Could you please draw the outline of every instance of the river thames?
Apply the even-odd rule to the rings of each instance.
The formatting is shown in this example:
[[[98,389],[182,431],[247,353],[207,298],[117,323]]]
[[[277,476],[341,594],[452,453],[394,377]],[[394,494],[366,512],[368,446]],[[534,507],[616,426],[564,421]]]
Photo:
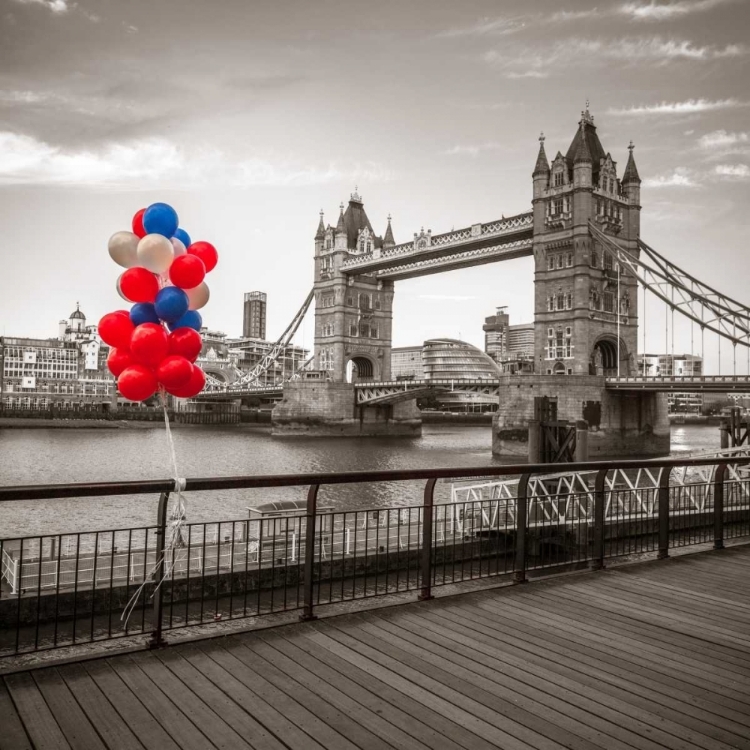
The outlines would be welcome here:
[[[320,439],[273,439],[265,427],[200,427],[180,426],[173,431],[180,476],[191,477],[477,466],[509,463],[491,455],[490,426],[425,425],[420,438]],[[161,479],[172,475],[165,429],[156,427],[139,429],[0,429],[0,485],[45,484]],[[0,504],[0,538],[123,528],[154,524],[157,496],[127,496],[99,498],[9,502]],[[188,518],[192,522],[246,519],[248,508],[273,499],[304,498],[305,488],[280,488],[276,489],[189,493]],[[420,502],[424,482],[375,484],[321,488],[319,504],[340,509],[416,504]],[[673,425],[672,430],[672,455],[719,448],[719,434],[717,426]],[[447,495],[450,485],[444,485],[436,497]]]

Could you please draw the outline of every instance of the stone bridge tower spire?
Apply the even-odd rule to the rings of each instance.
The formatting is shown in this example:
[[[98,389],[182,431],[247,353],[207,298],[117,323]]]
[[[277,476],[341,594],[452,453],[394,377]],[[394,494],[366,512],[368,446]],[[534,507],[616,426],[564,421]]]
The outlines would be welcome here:
[[[616,258],[591,237],[589,220],[630,253],[637,255],[640,226],[640,181],[631,150],[627,166],[622,179],[618,179],[617,164],[602,146],[587,103],[565,156],[559,150],[549,166],[544,148],[544,136],[540,136],[540,149],[532,176],[533,191],[535,280],[535,372],[544,375],[617,375],[635,374],[637,347],[637,280],[619,270]]]
[[[390,217],[384,238],[376,235],[365,211],[362,199],[355,187],[346,208],[342,202],[336,227],[323,227],[322,217],[315,238],[315,319],[314,368],[327,372],[331,380],[338,383],[355,381],[390,380],[393,286],[393,281],[378,280],[375,273],[345,273],[341,266],[345,261],[355,257],[378,256],[382,249],[395,245]]]

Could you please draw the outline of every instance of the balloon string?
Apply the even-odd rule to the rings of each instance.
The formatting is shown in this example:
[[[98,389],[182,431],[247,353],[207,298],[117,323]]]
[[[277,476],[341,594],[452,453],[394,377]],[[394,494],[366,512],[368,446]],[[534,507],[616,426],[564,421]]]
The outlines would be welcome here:
[[[153,566],[124,609],[120,619],[127,625],[130,616],[134,610],[142,592],[149,581],[154,578],[162,562],[167,561],[162,578],[156,584],[150,598],[154,597],[165,580],[171,578],[175,562],[175,549],[185,546],[182,531],[186,518],[186,501],[182,493],[186,483],[185,479],[179,477],[175,447],[167,410],[166,395],[164,389],[160,388],[159,393],[164,415],[167,439],[175,484],[174,494],[177,498],[172,500],[168,526],[165,530],[165,536],[162,550],[157,550],[158,556]],[[145,556],[148,550],[144,549]]]

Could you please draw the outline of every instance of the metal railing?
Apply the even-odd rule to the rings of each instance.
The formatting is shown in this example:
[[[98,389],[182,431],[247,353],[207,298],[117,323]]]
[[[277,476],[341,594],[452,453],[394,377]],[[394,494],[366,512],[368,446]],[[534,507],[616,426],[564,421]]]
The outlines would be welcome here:
[[[0,656],[149,633],[152,646],[164,645],[166,631],[299,609],[301,619],[314,619],[317,606],[413,591],[422,599],[432,598],[434,586],[503,575],[523,583],[530,571],[585,564],[598,569],[609,558],[651,551],[666,558],[671,548],[708,542],[721,549],[725,538],[750,537],[750,456],[563,464],[187,479],[184,492],[307,486],[306,509],[268,517],[257,514],[248,519],[184,524],[176,544],[165,550],[171,523],[168,508],[175,480],[16,487],[0,487],[0,502],[159,493],[156,526],[0,539]],[[320,489],[332,485],[424,481],[421,505],[357,509],[317,508]],[[484,495],[475,479],[518,478],[502,484],[502,492]],[[638,485],[645,473],[653,479],[652,486]],[[440,480],[454,482],[446,493]]]

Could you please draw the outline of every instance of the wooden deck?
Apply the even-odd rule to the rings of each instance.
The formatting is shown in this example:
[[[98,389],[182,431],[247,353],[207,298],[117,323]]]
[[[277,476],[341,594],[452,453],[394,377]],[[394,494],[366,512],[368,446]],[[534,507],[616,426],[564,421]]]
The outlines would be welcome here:
[[[117,656],[5,676],[0,681],[0,748],[152,748],[160,750],[227,748],[326,750],[398,748],[405,750],[601,748],[668,748],[676,750],[750,748],[750,546],[740,547],[486,591],[167,648],[161,651]]]

